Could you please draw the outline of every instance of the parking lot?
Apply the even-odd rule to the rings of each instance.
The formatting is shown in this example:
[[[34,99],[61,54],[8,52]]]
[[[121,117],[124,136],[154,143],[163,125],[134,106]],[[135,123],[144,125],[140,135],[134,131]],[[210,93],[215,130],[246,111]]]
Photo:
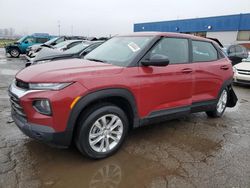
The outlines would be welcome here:
[[[3,49],[0,49],[0,126],[0,187],[8,187],[12,188],[17,187],[23,188],[48,187],[78,187],[101,188],[108,187],[113,188],[144,187],[148,188],[175,187],[250,187],[250,118],[249,114],[250,108],[250,87],[234,86],[235,91],[239,99],[237,106],[235,108],[227,110],[222,118],[216,119],[208,118],[205,113],[198,113],[183,118],[170,121],[161,124],[153,125],[134,130],[129,135],[124,145],[115,155],[103,160],[94,161],[83,157],[75,148],[65,149],[61,149],[53,148],[26,137],[16,126],[13,122],[10,116],[10,109],[7,91],[9,85],[13,79],[16,72],[24,67],[25,61],[22,55],[19,59],[6,58]]]

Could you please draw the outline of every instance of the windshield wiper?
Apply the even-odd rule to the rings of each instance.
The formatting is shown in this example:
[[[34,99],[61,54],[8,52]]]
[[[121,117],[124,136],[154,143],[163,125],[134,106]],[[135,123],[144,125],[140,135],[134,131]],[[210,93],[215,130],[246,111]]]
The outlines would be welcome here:
[[[92,61],[105,63],[106,61],[98,59],[92,58],[88,58],[90,59],[86,59]]]

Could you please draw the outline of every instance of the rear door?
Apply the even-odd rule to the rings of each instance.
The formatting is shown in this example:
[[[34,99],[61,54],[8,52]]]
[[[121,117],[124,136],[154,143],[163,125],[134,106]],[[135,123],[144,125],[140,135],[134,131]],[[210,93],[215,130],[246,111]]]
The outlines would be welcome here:
[[[157,56],[168,57],[170,61],[169,65],[164,67],[150,66],[139,66],[139,77],[138,77],[140,84],[140,96],[139,103],[142,108],[140,108],[141,112],[144,116],[152,116],[160,114],[164,115],[164,113],[171,109],[176,109],[182,111],[189,111],[189,108],[192,102],[191,100],[192,92],[192,65],[189,58],[189,40],[184,38],[162,38],[144,57],[145,60],[150,59],[150,57]]]
[[[227,60],[222,53],[219,52],[213,43],[205,41],[199,41],[193,40],[192,43],[193,66],[194,74],[194,87],[192,101],[194,103],[207,101],[216,99],[221,88],[225,80],[229,79],[231,74],[230,74],[232,70],[231,66]]]

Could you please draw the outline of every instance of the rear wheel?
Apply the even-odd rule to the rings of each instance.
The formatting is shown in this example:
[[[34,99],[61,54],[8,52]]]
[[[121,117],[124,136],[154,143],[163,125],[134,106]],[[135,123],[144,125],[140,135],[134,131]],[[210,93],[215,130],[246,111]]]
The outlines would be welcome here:
[[[223,114],[226,108],[227,103],[228,99],[228,91],[227,89],[223,89],[223,91],[221,93],[216,106],[216,109],[212,111],[208,111],[206,112],[209,117],[221,117]]]
[[[128,131],[128,120],[126,115],[123,110],[118,107],[111,104],[107,104],[103,105],[98,105],[92,108],[87,112],[83,116],[79,121],[77,133],[76,138],[76,143],[77,147],[81,153],[91,158],[95,159],[99,159],[107,157],[115,153],[119,148],[123,142]]]
[[[11,57],[18,58],[20,54],[20,51],[16,48],[12,48],[10,51],[10,53]]]

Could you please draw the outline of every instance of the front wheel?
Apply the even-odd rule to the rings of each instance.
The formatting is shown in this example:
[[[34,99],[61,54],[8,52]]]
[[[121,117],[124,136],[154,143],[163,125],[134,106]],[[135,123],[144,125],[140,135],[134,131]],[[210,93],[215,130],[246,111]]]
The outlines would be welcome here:
[[[120,147],[123,142],[128,131],[128,120],[126,115],[123,110],[118,107],[111,104],[107,104],[102,106],[96,106],[92,108],[87,112],[83,116],[79,121],[77,133],[76,138],[76,144],[80,152],[85,155],[91,158],[95,159],[99,159],[107,157],[115,153]]]
[[[18,49],[14,48],[13,47],[10,51],[10,53],[11,57],[18,58],[20,54],[20,51]]]
[[[223,89],[223,91],[221,93],[216,106],[216,109],[212,111],[208,111],[206,112],[209,117],[221,117],[223,114],[226,108],[228,99],[228,91],[227,89]]]

